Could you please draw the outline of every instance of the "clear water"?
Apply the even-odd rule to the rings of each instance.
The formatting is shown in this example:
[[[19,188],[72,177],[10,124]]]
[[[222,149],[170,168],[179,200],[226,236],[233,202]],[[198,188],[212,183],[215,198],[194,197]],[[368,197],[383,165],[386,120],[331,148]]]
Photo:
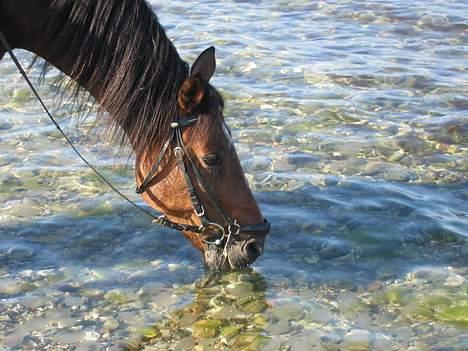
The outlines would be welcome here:
[[[226,97],[228,118],[246,174],[263,210],[274,226],[265,253],[251,271],[216,277],[206,276],[199,254],[178,233],[156,227],[97,180],[72,153],[44,115],[9,59],[0,62],[0,349],[118,350],[123,345],[134,349],[161,350],[463,350],[468,348],[468,185],[468,85],[467,60],[468,6],[466,1],[255,1],[208,1],[197,3],[152,1],[154,8],[182,56],[190,62],[208,45],[217,46],[218,70],[214,83]],[[80,149],[131,197],[134,185],[131,160],[116,159],[113,151],[97,133],[87,134],[92,118],[78,126],[67,116],[70,106],[65,103],[55,112]],[[40,90],[49,105],[53,104],[53,71]],[[19,51],[23,63],[29,63],[31,55]],[[37,76],[38,68],[31,68],[31,76]]]

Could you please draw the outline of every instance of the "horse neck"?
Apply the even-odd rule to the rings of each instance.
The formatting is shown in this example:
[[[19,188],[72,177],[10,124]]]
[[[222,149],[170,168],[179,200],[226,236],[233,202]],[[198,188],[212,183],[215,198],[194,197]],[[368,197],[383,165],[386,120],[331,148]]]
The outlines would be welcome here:
[[[93,3],[103,11],[109,7],[107,21],[102,24],[104,34],[91,36],[91,28],[69,20],[70,9],[73,5],[73,1],[62,0],[57,2],[64,6],[51,5],[52,0],[1,0],[0,5],[0,29],[6,36],[12,47],[25,49],[38,55],[73,79],[93,96],[128,136],[136,152],[142,152],[142,145],[165,138],[160,130],[165,118],[171,118],[175,111],[178,88],[187,74],[187,65],[182,61],[153,14],[143,0],[99,0],[79,5],[90,9],[82,18],[93,17]],[[139,6],[138,11],[133,11],[131,26],[126,19],[124,10],[133,6]],[[128,49],[122,43],[137,36],[141,39]],[[126,28],[115,27],[125,21]],[[94,18],[92,24],[99,26],[98,19]],[[127,28],[136,29],[134,34]],[[125,65],[120,65],[119,61],[125,61]],[[115,20],[112,11],[117,12]]]
[[[90,92],[95,98],[99,100],[99,92],[87,86],[86,82],[79,82],[76,74],[73,74],[72,70],[74,63],[63,53],[49,51],[51,44],[46,35],[46,28],[45,24],[49,21],[55,20],[51,15],[49,1],[43,0],[39,0],[32,2],[25,0],[5,0],[0,3],[0,29],[6,37],[10,45],[14,49],[23,49],[31,52],[41,57],[48,62],[73,79],[84,88]]]

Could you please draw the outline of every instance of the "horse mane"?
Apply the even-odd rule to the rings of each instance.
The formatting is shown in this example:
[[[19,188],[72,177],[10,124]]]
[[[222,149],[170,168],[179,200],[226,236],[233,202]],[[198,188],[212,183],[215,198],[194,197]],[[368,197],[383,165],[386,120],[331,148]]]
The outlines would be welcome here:
[[[179,88],[188,75],[188,65],[180,57],[148,3],[144,0],[51,0],[50,6],[55,18],[48,18],[46,24],[46,39],[51,45],[49,49],[53,57],[61,57],[72,70],[66,73],[76,81],[74,92],[75,98],[81,95],[79,85],[87,87],[100,102],[99,114],[105,111],[111,116],[109,127],[113,141],[118,141],[123,147],[127,137],[137,155],[147,151],[149,147],[157,147],[157,142],[166,140],[170,132],[170,122],[175,118],[178,109],[177,98]],[[82,103],[77,107],[82,107],[86,104]],[[48,69],[44,65],[43,72]]]

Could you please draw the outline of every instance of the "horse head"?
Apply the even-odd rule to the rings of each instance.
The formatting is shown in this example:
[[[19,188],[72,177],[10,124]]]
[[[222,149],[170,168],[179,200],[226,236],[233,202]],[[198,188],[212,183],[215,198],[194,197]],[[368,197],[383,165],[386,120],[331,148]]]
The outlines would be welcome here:
[[[210,83],[216,67],[214,47],[210,47],[197,58],[191,68],[189,76],[182,82],[177,98],[178,119],[184,127],[179,130],[183,155],[181,167],[177,167],[177,140],[171,140],[172,153],[161,166],[156,176],[151,178],[143,194],[144,200],[151,206],[163,212],[170,221],[201,228],[200,232],[184,231],[184,235],[192,241],[203,253],[207,266],[214,269],[241,268],[249,265],[262,254],[269,225],[264,219],[253,196],[243,172],[229,129],[224,120],[223,113],[224,102],[222,97]],[[155,155],[146,154],[137,158],[137,181],[141,186],[155,161]]]

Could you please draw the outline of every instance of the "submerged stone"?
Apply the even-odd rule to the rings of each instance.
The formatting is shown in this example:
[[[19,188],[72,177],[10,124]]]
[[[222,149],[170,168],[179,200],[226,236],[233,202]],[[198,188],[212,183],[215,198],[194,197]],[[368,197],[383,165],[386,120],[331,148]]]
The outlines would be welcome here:
[[[240,310],[234,306],[225,306],[216,310],[212,313],[210,313],[210,317],[215,319],[224,320],[230,320],[234,319],[245,318],[245,313],[244,313]]]
[[[111,317],[112,318],[108,318],[104,323],[103,326],[106,330],[111,331],[112,331],[118,328],[119,326],[119,322],[115,319]]]
[[[254,295],[254,285],[250,282],[239,282],[232,286],[228,286],[226,289],[226,294],[229,298],[238,299],[244,297],[248,297]]]
[[[31,248],[19,246],[14,246],[4,251],[0,251],[0,261],[4,259],[7,260],[19,262],[25,261],[30,259],[35,255],[33,250]]]
[[[28,218],[35,217],[39,216],[42,212],[43,210],[41,204],[34,200],[26,199],[25,199],[21,201],[21,202],[14,206],[10,212],[13,216],[15,216],[19,218]]]
[[[450,307],[444,309],[435,315],[440,321],[455,325],[463,328],[468,329],[468,299],[457,303]]]
[[[174,351],[190,351],[194,350],[194,345],[195,347],[196,339],[193,337],[191,335],[180,340],[177,344],[174,349]]]
[[[126,292],[123,291],[118,289],[108,291],[104,296],[104,299],[109,302],[113,304],[124,304],[129,302],[130,300]]]
[[[223,328],[221,331],[220,335],[228,342],[234,337],[241,333],[242,328],[238,326],[234,325],[230,326],[228,326]]]
[[[403,296],[404,297],[407,293],[408,295],[408,290],[403,288],[397,287],[393,287],[395,288],[388,289],[384,294],[386,301],[391,304],[397,304],[395,305],[401,304]]]
[[[153,339],[161,336],[161,332],[155,327],[154,326],[152,327],[148,327],[143,329],[142,333],[141,333],[143,338],[147,340]]]
[[[261,347],[267,344],[270,338],[264,336],[252,334],[244,334],[237,337],[234,342],[232,346],[232,350],[254,351],[261,349]]]
[[[20,293],[23,291],[21,282],[18,281],[10,278],[1,278],[0,281],[0,295],[15,295]]]
[[[258,313],[264,311],[268,306],[266,303],[266,302],[259,300],[256,300],[249,302],[244,305],[240,307],[243,311],[250,313]]]
[[[370,335],[369,331],[360,329],[353,329],[345,335],[344,339],[342,343],[345,350],[362,351],[369,350],[370,346],[371,335]]]
[[[219,330],[219,329],[223,324],[224,323],[220,320],[200,320],[191,325],[192,331],[194,336],[200,338],[211,338],[216,336]]]
[[[266,330],[272,335],[276,335],[285,334],[291,331],[292,327],[289,322],[289,321],[282,319],[275,323],[273,323],[267,326]]]
[[[301,320],[304,316],[304,310],[302,306],[296,304],[290,303],[289,304],[285,304],[277,306],[272,312],[274,316],[280,319],[284,319],[292,321],[296,321]]]
[[[85,297],[92,298],[96,298],[102,296],[104,293],[104,291],[100,289],[96,288],[87,288],[82,290],[81,291],[81,295]]]

